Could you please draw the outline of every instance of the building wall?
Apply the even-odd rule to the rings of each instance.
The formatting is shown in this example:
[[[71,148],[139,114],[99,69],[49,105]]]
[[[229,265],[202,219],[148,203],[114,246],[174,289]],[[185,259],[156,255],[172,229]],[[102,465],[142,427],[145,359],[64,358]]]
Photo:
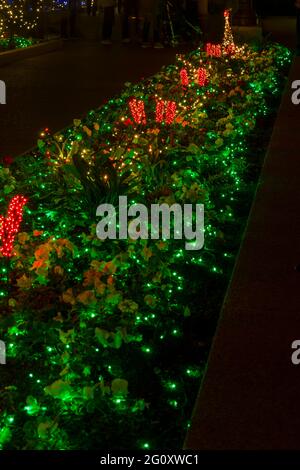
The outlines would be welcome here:
[[[295,15],[295,8],[294,6],[295,0],[253,0],[254,6],[258,14],[265,16],[281,15],[286,16]]]
[[[281,15],[295,15],[295,8],[294,6],[295,0],[248,0],[252,2],[256,11],[260,15],[266,16]],[[209,10],[212,14],[219,10],[224,9],[224,7],[230,7],[233,9],[233,13],[235,12],[238,6],[238,0],[209,0]]]

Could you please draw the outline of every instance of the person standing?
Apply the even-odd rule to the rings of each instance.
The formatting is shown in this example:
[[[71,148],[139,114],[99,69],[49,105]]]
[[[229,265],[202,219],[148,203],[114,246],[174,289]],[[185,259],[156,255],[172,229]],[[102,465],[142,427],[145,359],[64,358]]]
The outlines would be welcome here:
[[[79,5],[78,4],[78,0],[70,0],[68,1],[69,15],[69,36],[74,39],[77,35],[77,28],[76,28],[78,9]]]
[[[139,0],[123,0],[122,3],[123,12],[122,29],[122,42],[125,44],[130,42],[130,18],[135,19],[135,34],[136,36],[138,32],[139,18]]]
[[[160,33],[159,16],[160,0],[140,0],[140,6],[139,10],[142,23],[142,47],[150,47],[153,40],[155,44],[160,44]]]
[[[105,45],[111,45],[112,43],[112,34],[115,17],[115,8],[117,4],[117,0],[99,0],[99,5],[103,8],[104,12],[103,20],[102,39],[102,44]]]
[[[97,10],[97,1],[95,0],[87,0],[86,3],[86,7],[88,16],[96,16]]]

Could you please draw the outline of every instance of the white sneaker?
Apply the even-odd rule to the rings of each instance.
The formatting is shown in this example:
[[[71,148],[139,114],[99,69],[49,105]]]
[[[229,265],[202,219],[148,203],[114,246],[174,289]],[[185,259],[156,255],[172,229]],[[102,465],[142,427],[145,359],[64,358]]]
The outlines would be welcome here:
[[[112,41],[110,40],[102,40],[101,43],[103,45],[112,45]]]

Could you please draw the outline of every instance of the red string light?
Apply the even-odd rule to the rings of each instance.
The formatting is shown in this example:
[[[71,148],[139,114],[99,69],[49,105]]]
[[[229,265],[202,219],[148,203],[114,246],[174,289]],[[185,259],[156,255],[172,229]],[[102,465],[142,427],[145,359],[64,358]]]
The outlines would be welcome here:
[[[15,237],[19,230],[20,225],[22,221],[23,215],[23,207],[27,204],[27,200],[24,196],[16,195],[10,202],[6,218],[0,214],[0,238],[2,241],[2,245],[0,251],[4,257],[11,257],[13,254],[13,245]]]
[[[165,109],[165,102],[162,100],[157,100],[156,107],[156,122],[161,123],[162,123],[164,119]]]
[[[220,57],[222,56],[222,52],[221,45],[217,44],[217,45],[209,43],[207,43],[206,46],[206,52],[209,57]]]
[[[182,86],[187,87],[189,85],[189,81],[188,74],[186,69],[182,69],[180,72],[180,74]]]
[[[199,68],[198,73],[198,84],[201,86],[205,86],[207,84],[208,80],[208,75],[206,69],[202,68]]]
[[[235,44],[231,44],[225,47],[225,53],[228,55],[234,55],[236,51],[236,47]]]
[[[146,124],[146,117],[144,101],[133,98],[129,101],[129,105],[132,116],[136,124]]]
[[[172,124],[174,121],[176,114],[177,107],[176,102],[172,101],[168,101],[166,107],[166,119],[165,117],[166,124]]]
[[[174,121],[176,115],[177,107],[176,102],[171,101],[157,100],[156,107],[156,122],[161,123],[165,121],[166,124],[172,124]]]

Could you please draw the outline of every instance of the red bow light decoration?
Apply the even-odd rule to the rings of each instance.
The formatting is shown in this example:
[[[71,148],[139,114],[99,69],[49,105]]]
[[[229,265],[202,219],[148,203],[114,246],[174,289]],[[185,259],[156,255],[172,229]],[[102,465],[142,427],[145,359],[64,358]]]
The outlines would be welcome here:
[[[157,123],[173,124],[176,116],[177,108],[176,102],[172,101],[166,101],[159,98],[156,102],[156,110],[155,119]],[[138,124],[147,124],[147,117],[145,108],[145,104],[143,100],[132,99],[129,103],[129,108],[135,123]],[[128,126],[128,119],[123,123]]]
[[[129,105],[132,116],[136,124],[146,124],[146,117],[144,101],[133,98],[133,99],[130,100]]]
[[[215,44],[207,43],[205,48],[206,52],[209,57],[220,57],[222,56],[222,52],[221,45],[219,44]]]
[[[197,76],[194,83],[198,83],[199,86],[204,86],[208,85],[209,80],[208,79],[208,73],[206,69],[202,67],[200,67],[197,71]],[[190,83],[188,73],[186,69],[182,69],[180,72],[181,83],[184,88],[186,88],[189,84]]]
[[[170,101],[159,100],[157,101],[156,110],[156,122],[161,123],[165,122],[167,124],[172,124],[174,121],[176,114],[177,107],[176,102]]]
[[[180,74],[181,82],[182,86],[187,87],[189,84],[189,79],[187,70],[183,68],[182,70],[181,68]]]
[[[206,69],[202,68],[199,68],[198,71],[198,82],[199,86],[203,86],[207,85],[208,79],[208,75]]]
[[[0,215],[0,240],[2,241],[2,245],[0,251],[4,257],[9,257],[13,256],[13,245],[15,238],[16,234],[18,233],[23,216],[23,207],[27,204],[27,200],[24,196],[18,195],[14,196],[10,203],[8,208],[7,217]]]

